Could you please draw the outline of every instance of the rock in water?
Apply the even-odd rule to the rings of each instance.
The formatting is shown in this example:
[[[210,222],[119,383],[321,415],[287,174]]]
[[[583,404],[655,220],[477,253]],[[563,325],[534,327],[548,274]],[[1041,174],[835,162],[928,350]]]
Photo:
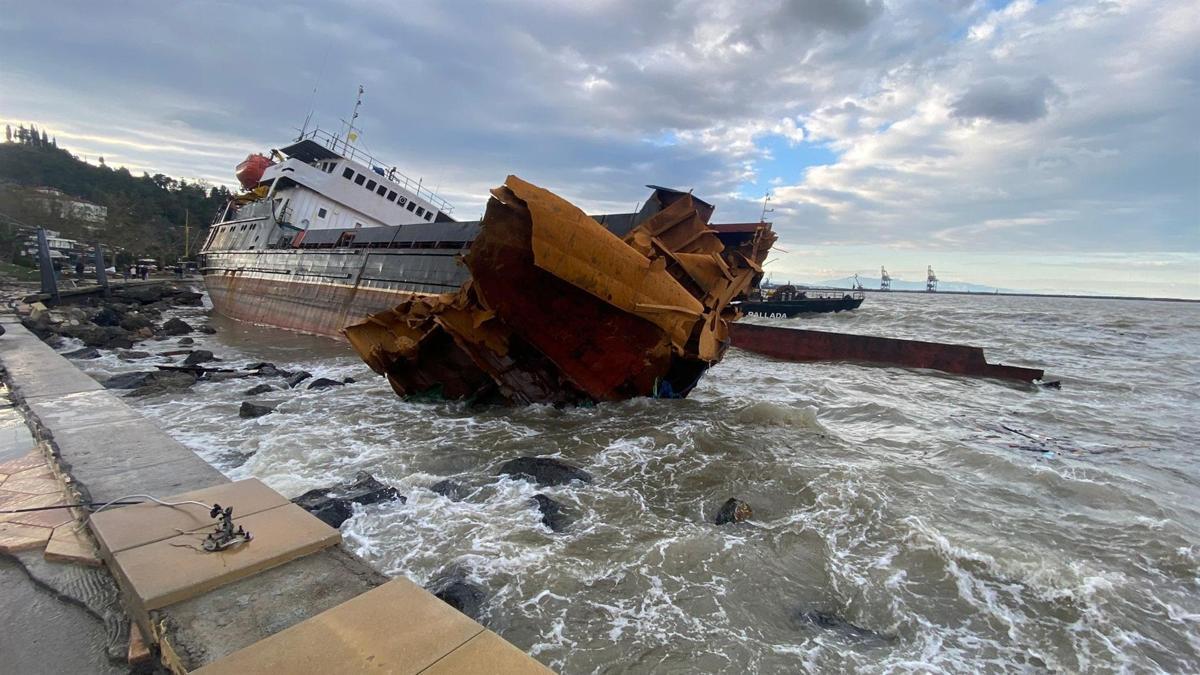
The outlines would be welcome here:
[[[239,410],[239,416],[243,418],[256,418],[274,412],[276,406],[272,405],[255,404],[248,401],[243,401]]]
[[[307,387],[308,390],[343,386],[345,383],[327,378],[319,378],[311,382]]]
[[[304,506],[310,513],[331,527],[337,529],[354,514],[350,501],[326,497],[321,501],[310,506]],[[313,494],[321,491],[311,491],[297,499],[309,498],[315,500]]]
[[[501,465],[498,473],[516,477],[532,479],[540,485],[560,485],[568,483],[573,480],[578,480],[585,483],[590,483],[592,479],[591,475],[582,469],[553,458],[543,457],[520,457],[507,461]]]
[[[210,335],[214,334],[218,331],[210,326],[206,325],[202,325],[196,329],[199,333]]]
[[[185,366],[190,366],[217,360],[212,351],[206,350],[195,350],[185,358],[184,363]]]
[[[276,390],[274,386],[267,384],[259,384],[245,391],[243,395],[250,396],[254,396]]]
[[[715,524],[720,525],[731,523],[737,523],[749,519],[753,514],[750,505],[736,498],[730,498],[722,505],[714,518]]]
[[[197,378],[195,374],[187,371],[156,371],[140,371],[115,375],[102,383],[105,388],[112,389],[135,389],[153,385],[176,389],[185,388],[194,384]]]
[[[183,346],[189,346],[194,344],[194,339],[189,337],[184,337],[179,340],[177,344]]]
[[[193,385],[197,378],[196,374],[184,371],[159,371],[144,379],[142,384],[134,388],[127,396],[133,397],[140,397],[181,391]]]
[[[120,326],[126,330],[131,331],[138,331],[144,328],[153,328],[153,322],[150,317],[140,313],[131,312],[125,315],[120,322]]]
[[[561,503],[543,494],[540,493],[533,496],[532,501],[543,515],[541,521],[545,525],[553,532],[560,532],[570,524],[570,518],[563,512]]]
[[[109,327],[122,325],[122,317],[110,307],[102,307],[91,319],[96,325]]]
[[[436,494],[446,497],[452,501],[460,501],[463,496],[463,490],[461,485],[453,481],[446,479],[433,484],[429,489]]]
[[[427,588],[433,595],[470,618],[477,619],[480,615],[483,603],[486,596],[482,589],[466,580],[466,572],[455,568],[432,582]]]
[[[811,625],[839,633],[848,638],[874,640],[892,640],[894,636],[861,627],[833,614],[821,611],[803,610],[795,613],[795,619],[798,623]]]
[[[304,371],[300,371],[288,377],[286,381],[290,388],[294,388],[302,381],[311,377],[311,373]]]
[[[310,490],[292,501],[336,529],[352,514],[352,503],[367,505],[390,500],[398,500],[404,504],[406,500],[396,489],[380,482],[368,472],[361,471],[356,474],[354,482],[343,486]]]
[[[193,328],[189,324],[178,318],[172,318],[163,324],[161,331],[163,334],[172,336],[183,335],[192,332]]]
[[[73,351],[64,353],[61,355],[69,359],[95,359],[101,356],[97,349],[91,347],[87,347]]]
[[[130,361],[148,358],[152,356],[149,352],[139,351],[122,351],[118,353],[118,358],[123,361]]]

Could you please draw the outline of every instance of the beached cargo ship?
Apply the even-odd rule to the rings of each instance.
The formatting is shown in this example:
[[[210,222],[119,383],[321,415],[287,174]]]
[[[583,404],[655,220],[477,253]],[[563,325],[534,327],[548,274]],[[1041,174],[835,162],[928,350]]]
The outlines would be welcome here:
[[[343,328],[367,316],[397,306],[413,293],[436,294],[456,291],[469,276],[460,260],[480,231],[479,221],[457,222],[451,215],[452,207],[445,199],[357,148],[343,138],[316,129],[268,155],[252,155],[237,166],[237,176],[245,191],[229,202],[212,225],[203,244],[201,269],[216,312],[236,319],[339,338]],[[592,217],[619,238],[687,193],[650,185],[652,194],[637,212]],[[732,243],[751,237],[768,223],[712,226],[723,242]],[[714,206],[689,196],[710,217]]]

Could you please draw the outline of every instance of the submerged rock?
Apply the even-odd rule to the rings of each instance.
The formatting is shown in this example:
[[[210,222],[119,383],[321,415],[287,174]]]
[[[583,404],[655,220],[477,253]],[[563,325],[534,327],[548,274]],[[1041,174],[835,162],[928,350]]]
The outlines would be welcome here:
[[[449,479],[445,479],[432,485],[429,489],[436,494],[446,497],[452,501],[460,501],[463,497],[463,489],[460,484]]]
[[[208,325],[202,325],[195,329],[198,332],[204,334],[211,335],[217,333],[216,329],[215,329]]]
[[[543,457],[520,457],[507,461],[501,465],[498,473],[512,476],[516,478],[524,478],[531,479],[540,485],[561,485],[576,480],[589,484],[593,479],[589,473],[580,468],[553,458]]]
[[[182,337],[177,343],[178,345],[183,346],[189,346],[194,344],[194,339],[190,337]]]
[[[153,322],[151,318],[141,313],[132,312],[125,315],[120,321],[120,325],[123,329],[131,331],[138,331],[145,328],[153,328]]]
[[[159,371],[146,378],[127,395],[131,397],[149,396],[182,391],[192,386],[196,380],[196,376],[192,373],[181,371]]]
[[[344,386],[343,382],[338,381],[327,378],[318,378],[312,382],[306,388],[310,390]]]
[[[143,359],[151,357],[151,353],[143,351],[122,351],[118,353],[118,358],[123,361],[130,361]]]
[[[121,325],[122,321],[122,317],[110,307],[102,307],[90,320],[97,325],[108,327]]]
[[[62,356],[69,359],[95,359],[100,357],[101,355],[98,350],[92,347],[86,347],[74,351],[63,353]]]
[[[163,334],[171,336],[183,335],[187,333],[193,332],[193,328],[186,322],[178,318],[172,318],[163,324],[161,331]]]
[[[187,366],[196,365],[217,360],[213,353],[208,350],[195,350],[188,355],[184,361],[184,365]]]
[[[398,499],[402,503],[406,503],[406,498],[395,489],[379,481],[370,472],[360,471],[355,475],[355,481],[346,485],[310,490],[291,501],[300,506],[331,526],[337,528],[352,515],[352,503],[367,505]]]
[[[259,384],[245,391],[243,395],[250,396],[254,396],[276,390],[274,386],[267,384]]]
[[[433,595],[465,615],[476,620],[480,615],[486,595],[483,590],[476,585],[467,581],[465,571],[458,569],[453,569],[440,576],[429,584],[427,588]]]
[[[893,636],[861,627],[833,614],[821,611],[807,610],[800,610],[795,615],[795,619],[798,623],[809,625],[836,632],[848,638],[880,640],[892,640]]]
[[[736,498],[730,498],[722,505],[714,517],[715,524],[720,525],[741,522],[748,519],[754,514],[749,504]]]
[[[263,416],[273,412],[277,406],[275,405],[256,404],[245,400],[241,405],[239,411],[239,417],[246,418],[255,418]]]
[[[536,505],[538,509],[542,514],[541,522],[554,532],[561,532],[570,524],[571,520],[562,510],[562,504],[559,502],[543,494],[538,493],[532,497],[531,502]]]
[[[119,374],[109,378],[102,383],[105,388],[112,389],[134,389],[154,385],[164,388],[178,389],[190,387],[197,379],[195,374],[185,371],[170,371],[157,370],[153,371],[140,371]]]
[[[290,388],[295,388],[299,383],[308,378],[312,377],[311,373],[304,371],[300,371],[287,377],[286,382]]]

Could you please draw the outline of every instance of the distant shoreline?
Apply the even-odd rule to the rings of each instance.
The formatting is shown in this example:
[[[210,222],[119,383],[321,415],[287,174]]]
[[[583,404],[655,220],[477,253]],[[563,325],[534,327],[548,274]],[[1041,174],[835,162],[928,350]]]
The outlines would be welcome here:
[[[1051,298],[1122,300],[1186,303],[1200,303],[1200,299],[1136,296],[1061,294],[1006,292],[937,291],[933,292],[921,290],[906,290],[896,289],[885,291],[877,289],[860,289],[867,293],[885,294],[950,295],[963,295],[979,297],[1028,297]],[[841,288],[836,290],[855,290],[847,288]]]

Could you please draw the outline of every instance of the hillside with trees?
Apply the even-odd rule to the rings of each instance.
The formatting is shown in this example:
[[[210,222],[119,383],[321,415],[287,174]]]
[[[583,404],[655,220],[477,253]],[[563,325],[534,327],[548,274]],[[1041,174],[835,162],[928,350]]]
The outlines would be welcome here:
[[[63,236],[91,244],[97,242],[126,251],[125,257],[151,257],[172,263],[183,255],[185,218],[190,220],[193,253],[215,214],[231,195],[226,187],[172,178],[161,174],[136,176],[124,168],[111,169],[101,157],[97,166],[84,161],[63,148],[42,129],[20,125],[17,129],[6,128],[5,142],[0,144],[0,222],[8,225],[0,228],[0,260],[13,261],[23,235],[12,226],[14,222],[59,231]],[[65,195],[108,208],[105,223],[88,222],[47,206],[46,188],[59,190]]]

